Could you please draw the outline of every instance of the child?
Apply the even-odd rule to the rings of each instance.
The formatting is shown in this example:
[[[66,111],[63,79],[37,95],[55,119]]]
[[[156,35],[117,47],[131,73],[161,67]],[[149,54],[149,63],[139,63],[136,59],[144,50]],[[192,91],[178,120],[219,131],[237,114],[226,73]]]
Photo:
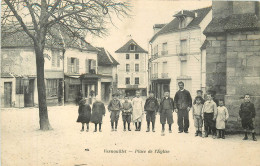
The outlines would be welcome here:
[[[215,140],[216,136],[215,123],[217,111],[217,107],[216,103],[212,100],[212,94],[208,94],[207,97],[207,101],[204,103],[202,111],[203,112],[202,114],[202,118],[204,121],[204,127],[205,133],[205,137],[208,137],[208,134],[211,129],[212,129],[213,133],[212,132],[212,136]]]
[[[248,138],[248,129],[251,130],[252,134],[253,141],[257,141],[256,137],[255,136],[254,126],[254,122],[256,114],[254,104],[250,102],[250,95],[248,94],[247,93],[244,97],[244,102],[241,104],[239,112],[240,119],[241,117],[242,126],[245,132],[245,138],[244,136],[243,140],[247,140]]]
[[[127,100],[129,99],[128,96],[125,96],[125,101],[126,102],[122,103],[122,116],[124,128],[124,131],[126,131],[126,123],[128,123],[128,131],[131,131],[130,126],[131,118],[132,110],[132,106],[130,102]]]
[[[196,97],[201,97],[202,100],[201,101],[202,106],[205,102],[204,98],[203,97],[203,91],[202,90],[198,90],[196,91],[197,95],[196,96],[193,104],[196,104]]]
[[[144,106],[144,109],[146,112],[147,129],[147,131],[145,132],[150,132],[150,122],[152,122],[152,131],[155,132],[154,128],[155,126],[155,116],[157,111],[158,113],[159,105],[157,100],[154,96],[154,92],[152,91],[150,91],[149,94],[149,98],[147,98]]]
[[[164,135],[166,121],[166,119],[169,126],[169,133],[172,133],[172,129],[171,128],[173,121],[173,113],[172,115],[174,108],[174,103],[173,99],[169,97],[169,91],[165,91],[164,93],[164,97],[161,102],[160,105],[160,110],[159,108],[160,116],[160,121],[162,125],[162,130],[161,135],[164,136],[165,134]]]
[[[120,111],[122,108],[120,101],[118,99],[118,94],[116,93],[112,95],[113,99],[109,102],[108,109],[111,113],[110,117],[111,119],[111,129],[112,127],[111,131],[117,131],[118,122]],[[115,130],[114,127],[114,123],[115,125]]]
[[[195,103],[192,107],[191,110],[192,108],[192,112],[194,121],[194,125],[196,129],[195,137],[196,136],[198,136],[198,134],[201,138],[202,134],[202,128],[203,124],[202,117],[202,113],[203,103],[202,105],[203,98],[201,96],[197,96],[195,99]]]
[[[89,123],[91,116],[91,108],[89,104],[86,104],[86,99],[81,99],[79,102],[78,115],[79,113],[77,121],[78,122],[82,123],[82,127],[81,132],[84,131],[84,125],[86,122],[87,130],[86,130],[88,133],[89,129]]]
[[[91,122],[95,124],[95,128],[94,132],[97,132],[97,124],[99,124],[99,132],[102,132],[101,128],[103,116],[105,116],[105,108],[104,103],[98,100],[97,100],[93,103],[92,110]]]
[[[224,105],[224,101],[225,100],[221,99],[219,101],[219,106],[217,108],[216,126],[216,127],[218,131],[218,138],[226,139],[225,138],[225,125],[229,116],[227,108]]]
[[[133,98],[132,103],[133,110],[132,119],[135,124],[136,130],[134,131],[141,131],[141,125],[142,119],[144,112],[144,108],[143,101],[140,97],[140,92],[138,91],[136,92],[136,96],[137,97]]]

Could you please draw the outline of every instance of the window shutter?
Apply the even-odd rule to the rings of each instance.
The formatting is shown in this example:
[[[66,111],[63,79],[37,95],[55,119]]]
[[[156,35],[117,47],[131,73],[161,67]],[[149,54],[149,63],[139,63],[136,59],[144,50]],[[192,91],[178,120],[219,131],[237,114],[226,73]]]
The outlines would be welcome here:
[[[71,58],[68,57],[67,60],[67,72],[70,73],[71,73]]]
[[[89,73],[89,60],[87,59],[85,59],[85,65],[86,71],[84,72]]]
[[[57,67],[60,67],[60,61],[61,55],[60,57],[60,52],[57,52]]]
[[[79,59],[77,57],[76,62],[76,73],[79,73]]]
[[[96,68],[96,60],[93,60],[93,68],[95,72],[96,73],[97,73]]]

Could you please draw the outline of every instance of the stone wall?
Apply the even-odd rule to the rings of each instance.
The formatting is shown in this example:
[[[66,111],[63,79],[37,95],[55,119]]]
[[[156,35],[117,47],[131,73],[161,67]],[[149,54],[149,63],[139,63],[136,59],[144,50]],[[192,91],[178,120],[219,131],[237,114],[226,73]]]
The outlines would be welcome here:
[[[255,126],[258,133],[260,132],[260,87],[260,31],[245,31],[243,32],[235,32],[227,34],[227,95],[225,96],[226,104],[230,112],[230,123],[229,125],[230,129],[241,131],[241,123],[237,119],[238,115],[239,107],[242,101],[239,99],[248,93],[253,97],[251,101],[255,104],[257,114]]]
[[[226,93],[226,36],[222,35],[224,36],[208,36],[207,38],[208,44],[206,50],[206,91],[211,90],[215,90],[217,93],[217,98],[223,98]]]

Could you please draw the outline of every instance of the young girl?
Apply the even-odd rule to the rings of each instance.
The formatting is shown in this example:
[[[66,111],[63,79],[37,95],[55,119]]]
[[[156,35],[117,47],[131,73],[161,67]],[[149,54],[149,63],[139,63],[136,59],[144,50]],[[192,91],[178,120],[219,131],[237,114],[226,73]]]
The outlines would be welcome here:
[[[218,138],[220,138],[225,139],[225,125],[229,116],[227,108],[224,105],[224,100],[222,99],[220,100],[219,101],[219,106],[217,108],[216,126],[216,127],[218,131],[218,135],[219,133]]]
[[[88,133],[89,129],[89,123],[91,116],[91,108],[89,104],[86,104],[86,99],[81,99],[79,102],[78,115],[79,113],[77,121],[78,122],[82,123],[82,127],[81,131],[84,131],[84,125],[86,122],[87,130],[86,130]]]
[[[92,110],[91,122],[95,124],[95,128],[94,132],[97,132],[97,126],[99,123],[99,132],[102,132],[101,128],[103,116],[105,116],[105,108],[104,103],[98,100],[97,100],[93,103]]]

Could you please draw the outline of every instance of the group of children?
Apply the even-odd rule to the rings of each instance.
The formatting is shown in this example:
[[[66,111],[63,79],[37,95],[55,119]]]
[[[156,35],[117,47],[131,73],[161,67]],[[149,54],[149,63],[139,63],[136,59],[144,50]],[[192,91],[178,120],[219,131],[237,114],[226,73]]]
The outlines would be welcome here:
[[[173,99],[169,95],[168,91],[164,92],[164,97],[159,104],[158,100],[154,96],[154,92],[150,91],[149,96],[144,104],[140,96],[140,92],[136,92],[136,96],[130,102],[128,96],[124,96],[124,102],[121,103],[118,98],[118,94],[112,94],[113,98],[108,105],[108,109],[110,113],[111,125],[111,131],[117,131],[117,129],[120,112],[122,112],[122,118],[124,127],[124,131],[131,131],[130,124],[133,121],[135,125],[135,131],[141,131],[141,127],[143,115],[146,114],[147,128],[146,132],[150,132],[150,125],[152,122],[152,131],[155,132],[155,118],[158,111],[160,115],[160,122],[162,126],[162,136],[164,136],[166,120],[169,126],[169,133],[172,133],[173,113],[175,108]],[[195,136],[202,136],[203,126],[204,124],[204,137],[208,137],[211,133],[213,138],[220,138],[225,139],[225,129],[229,114],[223,99],[216,101],[211,93],[206,95],[207,99],[206,102],[202,96],[202,91],[198,90],[193,104],[191,109],[196,130]],[[87,131],[89,131],[89,122],[95,123],[95,128],[94,132],[97,132],[97,126],[99,123],[99,130],[101,133],[102,118],[105,114],[105,105],[100,101],[94,101],[92,108],[92,114],[90,105],[86,104],[86,100],[82,99],[79,103],[79,115],[77,121],[78,122],[82,123],[82,131],[84,131],[84,124],[86,123],[87,127]],[[243,129],[245,130],[245,137],[242,139],[247,141],[249,129],[251,131],[253,140],[257,141],[255,134],[254,127],[255,109],[254,104],[250,102],[250,95],[246,94],[244,97],[244,102],[240,105],[239,115],[241,119]]]

